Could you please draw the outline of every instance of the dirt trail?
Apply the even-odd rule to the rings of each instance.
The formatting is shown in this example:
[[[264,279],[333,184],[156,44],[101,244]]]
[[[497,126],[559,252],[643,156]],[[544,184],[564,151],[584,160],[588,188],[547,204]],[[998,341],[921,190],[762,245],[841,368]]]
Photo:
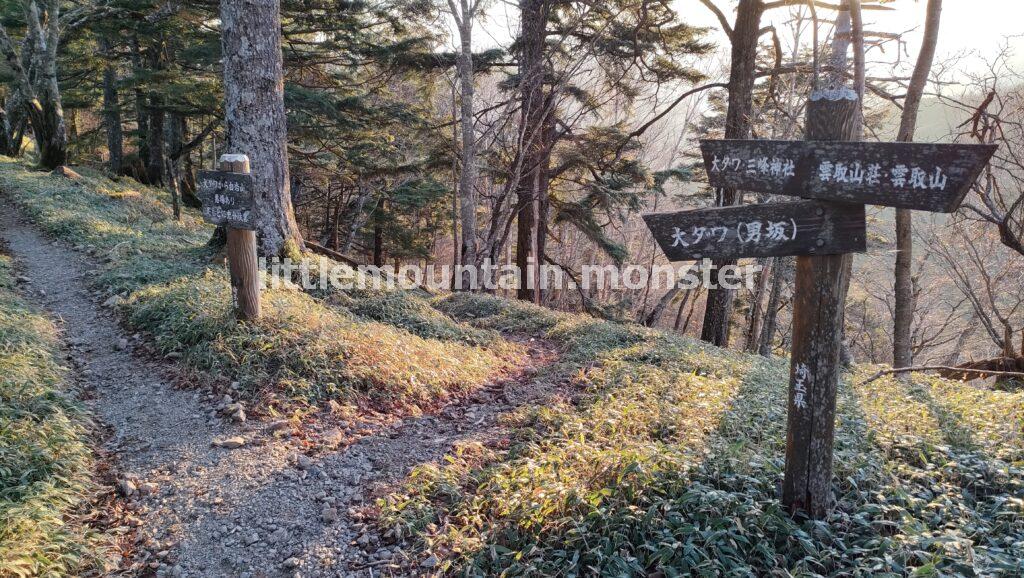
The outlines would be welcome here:
[[[0,203],[0,232],[24,277],[22,289],[59,320],[75,371],[96,416],[114,431],[107,449],[116,456],[119,486],[139,520],[137,554],[129,574],[200,577],[223,576],[389,576],[429,574],[429,561],[412,559],[398,548],[386,546],[361,517],[373,491],[400,478],[411,466],[440,458],[457,440],[490,438],[502,434],[494,418],[515,406],[553,393],[553,385],[523,376],[477,393],[473,398],[434,417],[411,418],[391,423],[369,417],[348,421],[326,415],[297,432],[281,423],[238,422],[217,412],[227,401],[206,391],[174,388],[171,367],[145,353],[136,337],[126,335],[115,319],[85,288],[86,273],[95,266],[88,258],[60,243],[50,241],[20,219],[4,198]],[[530,347],[534,364],[551,363],[555,354],[544,343]],[[239,437],[245,444],[232,450],[213,443]]]

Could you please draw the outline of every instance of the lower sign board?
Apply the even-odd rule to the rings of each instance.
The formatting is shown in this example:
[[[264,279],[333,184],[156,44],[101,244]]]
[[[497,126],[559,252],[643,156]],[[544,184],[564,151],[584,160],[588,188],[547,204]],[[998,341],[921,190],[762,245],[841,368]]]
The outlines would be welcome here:
[[[714,186],[824,200],[887,206],[947,213],[956,210],[996,149],[995,145],[810,141],[736,140],[703,140],[701,146],[710,184]]]
[[[866,251],[865,207],[861,205],[812,201],[710,208],[670,213],[644,215],[644,220],[662,249],[670,261],[780,256],[837,254]]]
[[[213,224],[229,226],[238,229],[255,229],[255,216],[252,178],[250,174],[204,170],[197,173],[197,195],[201,201],[204,218]]]

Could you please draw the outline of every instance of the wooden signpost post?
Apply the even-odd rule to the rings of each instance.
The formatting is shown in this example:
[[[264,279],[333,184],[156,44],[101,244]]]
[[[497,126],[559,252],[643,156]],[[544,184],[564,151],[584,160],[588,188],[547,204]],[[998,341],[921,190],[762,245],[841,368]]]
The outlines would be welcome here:
[[[236,154],[224,154],[219,159],[220,171],[199,171],[197,177],[198,190],[196,195],[202,200],[204,217],[211,223],[225,226],[227,239],[227,255],[235,314],[238,319],[247,321],[257,319],[261,313],[259,272],[255,230],[255,204],[248,156]]]
[[[973,145],[853,142],[859,122],[860,104],[857,92],[843,87],[813,93],[807,107],[806,141],[707,140],[700,142],[706,168],[712,186],[816,199],[792,202],[705,209],[644,216],[645,221],[668,258],[673,261],[797,255],[790,384],[788,402],[786,466],[782,500],[789,510],[822,519],[830,507],[834,427],[843,317],[853,253],[865,251],[865,204],[945,212],[955,211],[994,152],[995,145]]]

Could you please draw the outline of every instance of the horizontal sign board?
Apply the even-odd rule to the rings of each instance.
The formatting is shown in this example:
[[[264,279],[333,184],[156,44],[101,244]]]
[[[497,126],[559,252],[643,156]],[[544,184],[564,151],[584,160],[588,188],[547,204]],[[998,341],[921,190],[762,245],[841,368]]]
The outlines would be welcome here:
[[[670,261],[700,260],[705,258],[726,260],[747,257],[835,254],[866,251],[865,206],[813,201],[794,202],[710,208],[670,213],[644,215],[644,219],[659,245]]]
[[[886,206],[946,213],[956,210],[996,149],[995,145],[757,140],[702,140],[701,148],[711,186],[826,200]]]
[[[202,170],[197,173],[197,195],[201,201],[204,218],[213,224],[229,226],[238,229],[255,229],[255,207],[251,174]]]

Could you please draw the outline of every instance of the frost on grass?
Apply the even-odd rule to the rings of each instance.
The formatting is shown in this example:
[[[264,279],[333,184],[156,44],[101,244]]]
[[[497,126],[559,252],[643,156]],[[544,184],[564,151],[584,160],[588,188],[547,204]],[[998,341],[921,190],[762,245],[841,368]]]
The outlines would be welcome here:
[[[131,328],[148,333],[164,353],[179,352],[186,364],[215,378],[241,382],[249,394],[280,394],[293,401],[314,402],[336,399],[383,408],[423,410],[474,390],[505,373],[522,357],[520,349],[489,332],[460,323],[434,308],[422,297],[397,293],[355,292],[351,295],[309,295],[290,286],[264,291],[266,318],[249,326],[236,323],[230,313],[230,293],[223,259],[205,245],[214,230],[193,211],[184,210],[182,222],[173,220],[168,193],[124,179],[116,183],[84,168],[79,182],[27,170],[15,160],[0,157],[0,189],[45,232],[93,254],[104,263],[91,284],[105,294],[122,296],[121,306]],[[338,297],[342,307],[329,303]]]
[[[102,569],[109,560],[108,542],[75,518],[75,510],[85,502],[93,489],[93,461],[88,445],[87,422],[81,410],[65,389],[65,371],[58,363],[58,343],[55,329],[50,321],[30,308],[14,294],[9,258],[0,256],[0,576],[39,575],[74,575]]]
[[[782,508],[778,495],[784,464],[787,363],[706,348],[673,336],[586,320],[562,319],[550,326],[545,334],[563,344],[569,358],[588,359],[575,374],[586,393],[578,403],[520,410],[509,446],[460,448],[442,463],[418,468],[398,490],[380,501],[382,530],[439,559],[439,567],[455,575],[612,575],[616,576],[757,575],[929,576],[946,575],[1019,576],[1024,570],[1024,496],[1021,394],[990,391],[919,375],[911,386],[890,378],[855,387],[871,371],[859,370],[840,390],[834,488],[837,504],[827,523],[794,521]],[[473,307],[490,325],[504,319],[514,326],[526,311],[486,303]],[[464,301],[457,305],[464,315],[470,306]]]

